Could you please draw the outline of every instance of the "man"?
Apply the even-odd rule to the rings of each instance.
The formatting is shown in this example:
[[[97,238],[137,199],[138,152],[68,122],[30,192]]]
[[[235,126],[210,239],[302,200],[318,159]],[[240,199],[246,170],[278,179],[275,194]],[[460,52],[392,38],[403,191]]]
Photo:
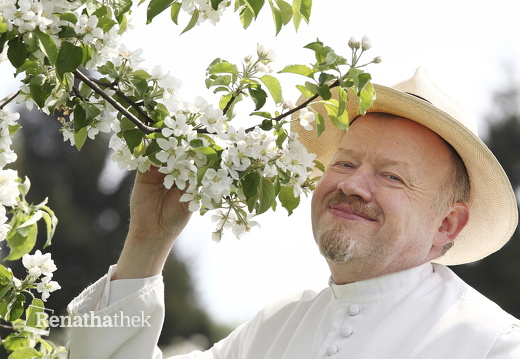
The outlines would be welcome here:
[[[518,222],[517,204],[508,179],[492,154],[473,132],[464,115],[431,83],[421,69],[414,77],[392,88],[377,86],[377,100],[367,115],[357,116],[357,104],[351,99],[347,107],[353,121],[349,130],[343,133],[330,125],[317,141],[311,133],[295,126],[302,141],[327,167],[312,197],[312,222],[315,239],[331,270],[330,286],[319,293],[309,291],[271,305],[206,352],[188,354],[179,358],[363,358],[404,358],[437,359],[520,358],[520,322],[467,285],[443,264],[460,264],[478,260],[501,248],[510,238]],[[161,176],[156,170],[137,177],[131,203],[131,221],[128,235],[118,263],[101,279],[72,302],[69,309],[74,315],[94,311],[100,317],[124,311],[128,316],[143,312],[151,316],[150,325],[137,328],[72,328],[70,342],[70,358],[161,358],[156,345],[163,319],[161,270],[173,243],[188,221],[190,214],[184,203],[179,203],[180,191],[163,189]]]

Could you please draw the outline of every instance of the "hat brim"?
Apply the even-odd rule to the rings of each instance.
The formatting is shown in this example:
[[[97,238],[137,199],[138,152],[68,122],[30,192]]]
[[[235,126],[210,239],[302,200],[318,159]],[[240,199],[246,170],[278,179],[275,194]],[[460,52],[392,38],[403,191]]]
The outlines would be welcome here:
[[[471,131],[454,118],[420,98],[385,86],[374,85],[377,97],[373,105],[367,112],[380,112],[396,115],[416,122],[430,129],[452,145],[464,162],[470,179],[471,192],[468,204],[470,216],[468,223],[455,240],[454,246],[443,256],[433,261],[448,265],[456,265],[477,261],[502,248],[512,236],[518,223],[518,209],[515,195],[508,178],[499,162],[485,144]],[[299,134],[299,138],[308,151],[317,155],[317,160],[328,166],[339,140],[344,132],[336,127],[328,120],[324,132],[317,138],[315,130],[307,131],[295,120],[290,128]],[[350,92],[346,107],[350,121],[359,116],[357,97]],[[311,107],[327,118],[326,111],[322,105],[316,104]]]

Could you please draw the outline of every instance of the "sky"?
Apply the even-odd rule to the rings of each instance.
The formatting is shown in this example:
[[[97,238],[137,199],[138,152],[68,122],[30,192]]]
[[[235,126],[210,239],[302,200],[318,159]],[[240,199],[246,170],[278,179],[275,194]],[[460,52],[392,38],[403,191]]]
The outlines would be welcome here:
[[[520,6],[516,0],[497,0],[490,2],[467,0],[439,0],[431,2],[412,0],[375,0],[369,1],[333,0],[314,0],[310,25],[302,24],[297,34],[292,27],[284,28],[277,37],[266,5],[257,23],[242,31],[237,15],[230,11],[217,26],[205,23],[180,36],[183,27],[174,25],[166,14],[159,15],[150,25],[145,25],[144,8],[135,12],[133,23],[135,28],[124,41],[129,49],[143,48],[144,67],[150,69],[157,65],[183,81],[184,98],[191,99],[198,95],[211,98],[204,85],[205,68],[217,56],[238,63],[246,55],[255,53],[257,42],[274,49],[277,54],[275,68],[280,69],[289,64],[313,62],[312,52],[302,47],[318,38],[341,54],[348,55],[347,42],[352,36],[360,40],[366,34],[374,46],[367,54],[366,61],[380,55],[384,62],[367,68],[376,84],[391,85],[411,77],[418,66],[424,66],[436,83],[478,119],[481,133],[486,131],[485,116],[491,112],[492,93],[507,85],[512,78],[519,82],[520,38],[517,15]],[[327,285],[329,274],[325,261],[319,255],[311,233],[309,199],[305,199],[290,218],[283,208],[256,218],[262,226],[238,240],[230,234],[219,243],[211,242],[211,232],[215,229],[209,215],[202,217],[195,215],[175,245],[174,254],[188,262],[200,303],[216,321],[234,326],[248,319],[269,302],[304,289],[320,290]],[[3,63],[0,67],[0,75],[3,80],[11,71]],[[299,94],[294,90],[285,93],[285,98],[296,100]],[[181,14],[180,21],[186,24],[189,19]],[[297,79],[287,75],[287,83]]]
[[[310,25],[302,25],[297,34],[292,28],[284,28],[276,38],[269,13],[261,13],[259,21],[245,31],[241,30],[237,15],[229,13],[218,26],[204,24],[178,37],[181,29],[170,24],[167,16],[157,18],[151,25],[136,28],[130,47],[141,47],[150,67],[158,64],[183,81],[185,96],[207,95],[204,85],[204,69],[216,57],[238,62],[246,55],[255,52],[257,42],[274,49],[277,54],[275,68],[280,69],[289,64],[313,62],[312,53],[302,47],[318,38],[341,54],[348,54],[347,43],[351,36],[360,39],[367,34],[374,47],[366,53],[368,61],[380,55],[384,62],[367,68],[376,83],[390,85],[411,77],[418,66],[425,67],[435,82],[478,119],[481,134],[486,130],[485,116],[491,112],[492,92],[506,86],[511,79],[518,81],[520,53],[520,33],[516,24],[519,7],[515,0],[499,0],[492,3],[463,0],[440,0],[428,3],[408,0],[357,2],[345,0],[314,1]],[[200,302],[214,319],[233,326],[248,319],[269,302],[305,289],[320,290],[327,286],[329,275],[328,267],[319,254],[313,239],[310,224],[310,199],[305,199],[290,218],[283,209],[258,217],[261,226],[238,240],[231,234],[218,243],[212,242],[210,236],[215,227],[209,217],[194,216],[174,248],[174,252],[189,264]],[[284,94],[286,99],[296,99],[299,93],[290,91]]]

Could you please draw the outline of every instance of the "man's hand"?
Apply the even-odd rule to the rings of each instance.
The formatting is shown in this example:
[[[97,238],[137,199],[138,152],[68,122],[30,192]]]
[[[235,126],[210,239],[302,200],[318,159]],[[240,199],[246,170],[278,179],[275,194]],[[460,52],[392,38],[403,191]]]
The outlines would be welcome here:
[[[147,173],[137,175],[130,203],[130,226],[124,247],[113,275],[112,279],[142,278],[160,274],[173,244],[188,222],[191,215],[186,203],[178,202],[183,191],[176,189],[166,189],[163,184],[164,174],[159,173],[157,168],[151,168]]]

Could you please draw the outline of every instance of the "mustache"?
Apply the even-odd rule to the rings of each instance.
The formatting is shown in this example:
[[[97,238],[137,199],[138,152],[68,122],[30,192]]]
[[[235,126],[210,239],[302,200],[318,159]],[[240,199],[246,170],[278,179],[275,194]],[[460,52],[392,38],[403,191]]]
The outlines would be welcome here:
[[[342,192],[337,192],[330,197],[326,199],[325,203],[327,206],[340,205],[346,205],[353,211],[374,220],[379,220],[382,216],[382,211],[378,208],[373,207],[368,205],[361,199],[357,196],[347,195]]]

